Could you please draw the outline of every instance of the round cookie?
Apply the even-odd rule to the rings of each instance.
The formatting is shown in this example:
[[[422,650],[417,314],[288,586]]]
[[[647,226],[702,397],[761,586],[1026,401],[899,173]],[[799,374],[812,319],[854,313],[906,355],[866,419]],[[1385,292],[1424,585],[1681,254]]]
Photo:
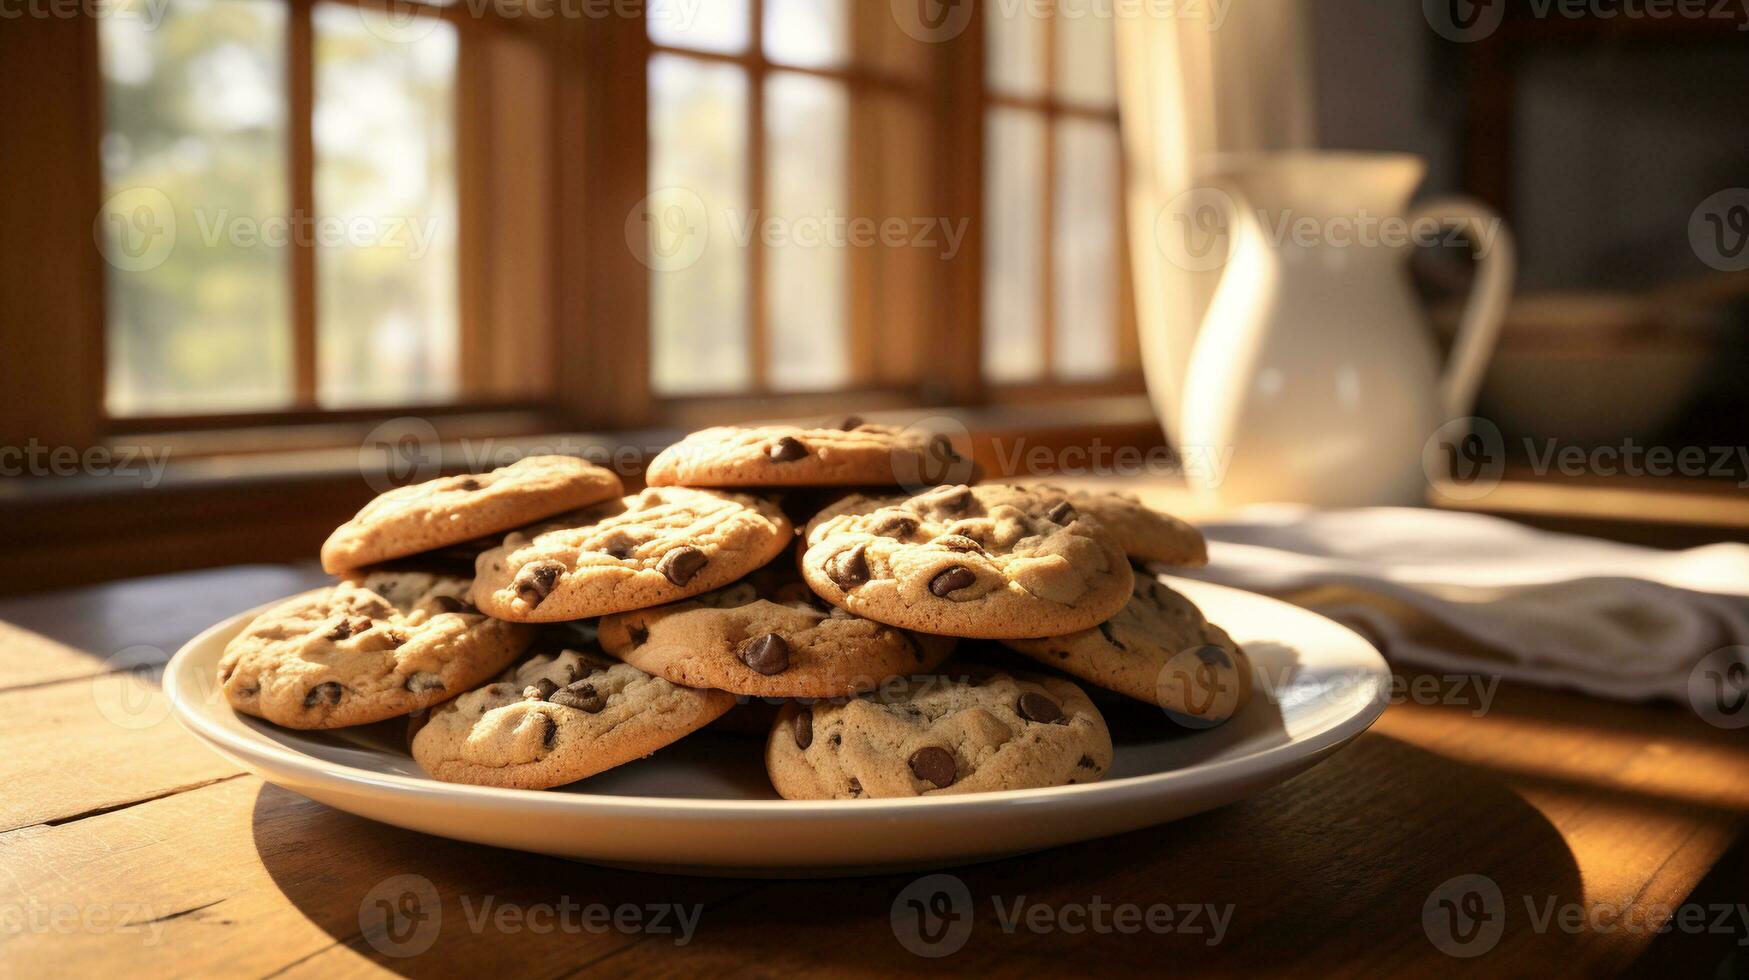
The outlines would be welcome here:
[[[1046,485],[1031,488],[1042,495],[1066,500],[1075,509],[1101,524],[1116,537],[1127,555],[1136,561],[1157,561],[1181,567],[1201,567],[1208,563],[1207,545],[1202,535],[1196,528],[1177,518],[1149,507],[1132,495],[1113,492],[1069,491]]]
[[[620,478],[606,469],[574,457],[551,455],[528,457],[487,473],[444,477],[382,493],[331,534],[321,549],[322,566],[333,575],[387,560],[455,545],[623,494]]]
[[[945,435],[864,422],[853,416],[834,426],[809,428],[791,425],[723,426],[696,431],[663,451],[650,464],[645,478],[650,486],[763,487],[928,486],[952,478],[965,479],[971,471],[970,459],[960,456]]]
[[[879,690],[840,703],[792,704],[785,706],[766,743],[767,771],[777,792],[787,799],[841,799],[904,797],[1046,787],[1097,781],[1110,768],[1113,744],[1102,716],[1076,684],[1057,677],[979,669],[964,676],[924,675],[884,684]]]
[[[220,685],[233,709],[291,728],[325,729],[364,724],[404,715],[455,696],[498,673],[528,646],[533,632],[525,626],[488,619],[467,603],[468,578],[415,572],[378,571],[356,575],[340,583],[293,598],[258,616],[228,643],[217,672]]]
[[[569,650],[532,656],[498,681],[465,693],[434,711],[412,739],[412,756],[430,775],[442,781],[539,790],[566,784],[648,755],[715,720],[735,704],[734,696],[721,692],[680,687],[592,651]]]
[[[849,497],[819,513],[808,525],[800,568],[809,586],[828,601],[862,617],[920,632],[992,639],[1057,635],[1094,626],[1116,613],[1129,598],[1132,570],[1114,536],[1093,521],[1083,520],[1068,505],[1014,486],[944,486],[910,498]]]
[[[817,598],[786,563],[776,562],[733,585],[678,603],[603,617],[598,632],[604,650],[644,671],[683,685],[713,688],[753,697],[835,697],[867,690],[889,677],[934,670],[954,650],[954,638],[917,634],[852,615]]]
[[[677,601],[727,584],[770,561],[793,540],[793,526],[774,504],[757,497],[686,488],[654,488],[506,535],[503,544],[478,556],[473,596],[475,604],[494,617],[517,622],[554,622],[586,618]]]
[[[1144,573],[1138,573],[1131,601],[1109,621],[1093,628],[1057,637],[1003,641],[1013,649],[1093,684],[1166,709],[1175,721],[1194,727],[1208,727],[1226,721],[1248,701],[1253,679],[1249,659],[1222,629],[1209,623],[1190,600]]]

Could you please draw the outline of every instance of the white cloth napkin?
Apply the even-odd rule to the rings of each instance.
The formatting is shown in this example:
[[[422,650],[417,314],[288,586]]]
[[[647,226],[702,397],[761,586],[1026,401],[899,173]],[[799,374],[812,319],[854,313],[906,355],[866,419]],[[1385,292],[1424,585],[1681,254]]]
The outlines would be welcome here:
[[[1210,565],[1200,570],[1158,569],[1277,596],[1352,626],[1376,641],[1392,659],[1444,671],[1491,674],[1623,700],[1672,699],[1688,704],[1689,679],[1699,663],[1723,648],[1749,645],[1749,545],[1721,544],[1671,552],[1536,530],[1513,522],[1475,514],[1403,507],[1318,511],[1296,506],[1272,505],[1247,509],[1228,521],[1202,526],[1210,542]]]

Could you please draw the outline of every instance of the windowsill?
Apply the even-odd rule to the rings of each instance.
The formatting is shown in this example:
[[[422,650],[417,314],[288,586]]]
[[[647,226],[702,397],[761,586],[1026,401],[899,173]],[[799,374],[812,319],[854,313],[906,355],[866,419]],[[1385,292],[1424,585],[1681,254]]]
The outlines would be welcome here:
[[[388,463],[367,457],[363,446],[374,428],[360,425],[324,425],[283,428],[251,428],[136,436],[113,440],[107,447],[115,473],[0,477],[0,508],[50,506],[63,501],[126,497],[143,493],[201,491],[224,487],[256,487],[362,478],[369,485],[388,479]],[[419,455],[414,464],[420,473],[481,471],[527,455],[553,453],[583,456],[628,476],[640,473],[645,461],[685,434],[684,427],[664,427],[611,432],[528,432],[534,416],[497,413],[442,420],[444,429],[430,455]],[[1144,396],[1117,396],[1044,404],[864,411],[859,413],[869,420],[904,426],[930,419],[955,419],[978,438],[1046,433],[1112,437],[1159,431],[1148,402]],[[505,436],[492,433],[519,430],[527,434]]]

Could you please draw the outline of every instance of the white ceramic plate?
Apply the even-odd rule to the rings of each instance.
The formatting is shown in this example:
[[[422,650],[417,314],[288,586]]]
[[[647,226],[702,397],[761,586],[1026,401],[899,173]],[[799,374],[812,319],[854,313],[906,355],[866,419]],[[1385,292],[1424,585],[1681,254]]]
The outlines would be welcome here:
[[[530,791],[440,783],[426,776],[405,750],[405,721],[326,732],[296,732],[233,713],[215,687],[216,666],[224,646],[257,611],[234,616],[190,641],[171,661],[163,681],[179,721],[214,748],[272,783],[348,812],[409,829],[474,842],[606,863],[674,872],[767,875],[856,873],[966,863],[1124,832],[1202,812],[1247,797],[1305,770],[1365,730],[1385,708],[1390,676],[1382,657],[1359,635],[1322,617],[1276,600],[1217,585],[1167,578],[1242,644],[1253,659],[1258,681],[1251,703],[1228,724],[1200,732],[1176,728],[1156,709],[1115,698],[1102,702],[1117,746],[1108,778],[1086,785],[914,799],[800,802],[777,799],[764,774],[762,741],[755,737],[700,732],[647,758],[558,790]]]

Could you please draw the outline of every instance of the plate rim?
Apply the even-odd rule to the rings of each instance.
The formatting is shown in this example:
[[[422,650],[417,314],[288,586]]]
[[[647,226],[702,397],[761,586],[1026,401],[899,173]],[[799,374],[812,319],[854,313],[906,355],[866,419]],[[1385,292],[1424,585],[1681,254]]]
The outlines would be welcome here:
[[[200,648],[212,642],[216,633],[240,631],[249,620],[297,595],[266,602],[228,617],[204,629],[180,647],[166,664],[160,685],[179,724],[203,743],[275,785],[280,782],[265,773],[291,772],[307,783],[327,789],[387,793],[403,799],[440,800],[477,807],[512,806],[593,815],[662,815],[669,818],[726,819],[795,815],[900,818],[1005,805],[1027,807],[1072,800],[1118,803],[1151,797],[1175,784],[1203,780],[1239,782],[1317,760],[1367,731],[1389,705],[1391,673],[1383,655],[1361,634],[1316,612],[1266,595],[1215,583],[1158,575],[1166,584],[1241,594],[1246,600],[1284,607],[1294,614],[1314,617],[1349,636],[1371,656],[1354,683],[1372,682],[1372,693],[1358,709],[1321,730],[1231,759],[1200,762],[1183,768],[1082,784],[937,796],[843,800],[753,800],[584,794],[442,782],[433,778],[375,772],[305,754],[252,731],[238,736],[207,716],[212,707],[181,697],[182,679]],[[219,699],[224,711],[234,710]]]

